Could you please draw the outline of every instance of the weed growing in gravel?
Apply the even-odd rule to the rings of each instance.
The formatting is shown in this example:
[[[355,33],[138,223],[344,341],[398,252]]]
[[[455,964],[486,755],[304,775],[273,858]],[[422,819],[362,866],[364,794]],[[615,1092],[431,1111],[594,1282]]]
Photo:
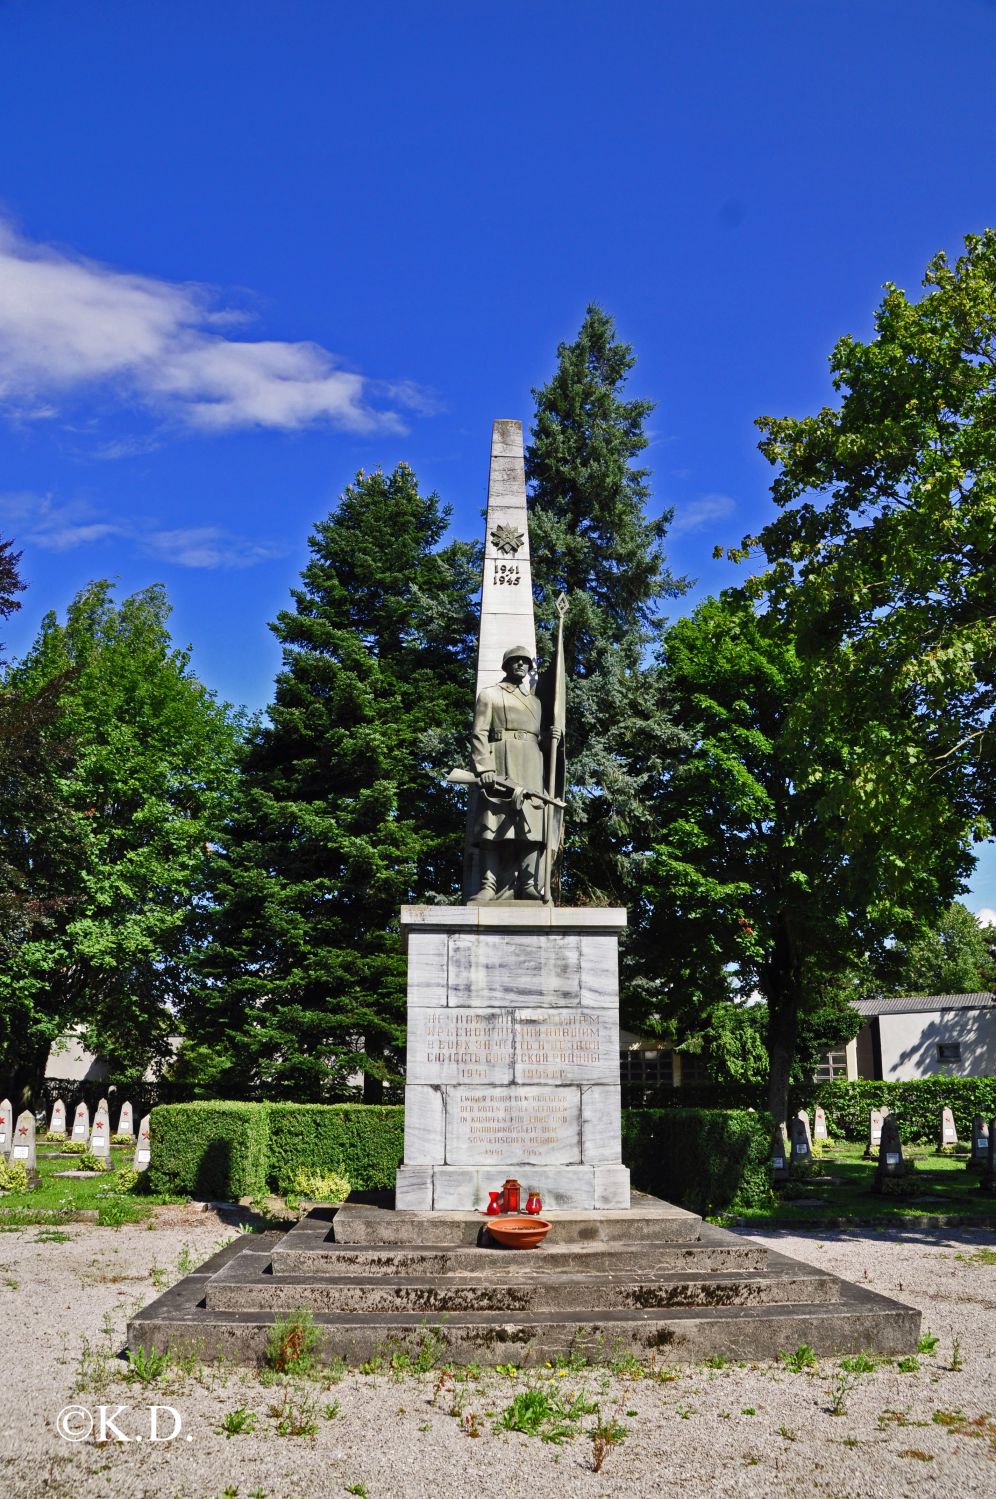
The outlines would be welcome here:
[[[919,1359],[915,1355],[910,1355],[898,1361],[896,1366],[898,1371],[902,1373],[910,1373],[914,1374],[919,1373],[920,1369]]]
[[[627,1353],[614,1360],[610,1365],[611,1372],[617,1377],[638,1380],[642,1379],[645,1373],[643,1366],[633,1353]]]
[[[35,1237],[35,1242],[41,1243],[50,1242],[67,1242],[72,1240],[74,1236],[60,1229],[42,1229]]]
[[[909,1458],[925,1462],[930,1462],[934,1460],[934,1456],[919,1449],[903,1449],[897,1455],[902,1458]]]
[[[580,1393],[563,1401],[557,1392],[534,1388],[519,1392],[499,1418],[496,1428],[537,1436],[546,1442],[558,1445],[567,1437],[574,1435],[576,1425],[584,1415],[595,1413],[598,1408]]]
[[[589,1363],[583,1341],[575,1334],[566,1354],[555,1355],[553,1362],[555,1368],[574,1373],[579,1373],[586,1369]]]
[[[621,1443],[627,1434],[627,1428],[615,1418],[606,1421],[601,1420],[591,1429],[592,1445],[592,1469],[596,1474],[600,1471],[610,1448]]]
[[[964,1363],[961,1353],[961,1346],[960,1339],[954,1337],[952,1344],[952,1350],[950,1368],[952,1372],[958,1372],[964,1367]]]
[[[318,1430],[318,1400],[315,1394],[294,1394],[289,1390],[284,1390],[282,1402],[269,1406],[269,1414],[274,1420],[276,1430],[279,1436],[304,1437],[314,1437]]]
[[[267,1366],[275,1373],[304,1376],[314,1372],[316,1361],[315,1351],[320,1335],[309,1310],[301,1309],[276,1320],[268,1336],[266,1355]]]
[[[861,1353],[843,1358],[839,1361],[838,1367],[847,1374],[858,1375],[874,1372],[877,1366],[874,1360],[865,1353]]]
[[[831,1387],[826,1393],[829,1401],[828,1414],[834,1416],[842,1416],[847,1414],[847,1398],[855,1387],[856,1379],[845,1370],[842,1363],[841,1371],[836,1377]]]
[[[188,1246],[183,1246],[177,1260],[177,1268],[178,1278],[183,1278],[190,1274],[194,1268],[195,1263],[191,1252]]]
[[[390,1356],[390,1366],[392,1374],[395,1378],[402,1378],[408,1374],[420,1375],[431,1371],[437,1364],[439,1357],[445,1346],[445,1340],[437,1329],[428,1327],[423,1329],[416,1351],[412,1354],[402,1348],[397,1350]]]
[[[147,1384],[157,1381],[166,1373],[170,1365],[170,1353],[146,1348],[143,1344],[135,1348],[126,1350],[127,1366],[126,1377],[129,1381]]]
[[[242,1434],[251,1434],[254,1430],[257,1418],[256,1413],[250,1411],[244,1407],[239,1407],[224,1414],[220,1427],[217,1429],[228,1438]]]
[[[726,1356],[717,1353],[705,1360],[705,1367],[709,1369],[716,1370],[726,1368],[731,1362]]]
[[[345,1492],[356,1497],[356,1499],[369,1499],[368,1491],[364,1483],[357,1482],[346,1487]]]
[[[340,1416],[341,1412],[340,1404],[338,1400],[334,1400],[333,1402],[325,1404],[322,1409],[323,1418],[327,1421],[331,1421]]]
[[[495,1372],[502,1376],[512,1379],[516,1378],[520,1371],[519,1366],[509,1363],[507,1364],[499,1364],[495,1366]]]
[[[779,1434],[785,1441],[797,1441],[797,1433],[785,1425],[781,1425],[778,1429]]]
[[[917,1353],[924,1355],[932,1355],[935,1351],[940,1341],[939,1337],[932,1334],[929,1330],[920,1336],[917,1345]]]
[[[99,1394],[119,1373],[114,1346],[113,1328],[110,1313],[105,1313],[101,1326],[102,1343],[93,1344],[84,1336],[81,1341],[81,1348],[74,1383],[74,1393],[94,1392]]]
[[[983,1247],[967,1255],[957,1252],[953,1258],[966,1264],[985,1265],[996,1265],[996,1249]]]
[[[779,1352],[779,1358],[789,1372],[801,1373],[817,1364],[817,1357],[815,1352],[809,1344],[801,1343],[793,1353]]]

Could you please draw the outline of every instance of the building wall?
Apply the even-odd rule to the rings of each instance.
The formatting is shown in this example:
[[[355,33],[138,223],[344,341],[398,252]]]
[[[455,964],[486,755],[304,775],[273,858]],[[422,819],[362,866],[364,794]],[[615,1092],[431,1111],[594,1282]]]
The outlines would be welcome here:
[[[882,1077],[885,1081],[908,1080],[936,1075],[971,1076],[996,1076],[996,1007],[982,1009],[944,1010],[903,1015],[881,1015],[878,1022],[881,1041]],[[942,1062],[938,1052],[939,1044],[961,1043],[961,1056],[958,1062]]]

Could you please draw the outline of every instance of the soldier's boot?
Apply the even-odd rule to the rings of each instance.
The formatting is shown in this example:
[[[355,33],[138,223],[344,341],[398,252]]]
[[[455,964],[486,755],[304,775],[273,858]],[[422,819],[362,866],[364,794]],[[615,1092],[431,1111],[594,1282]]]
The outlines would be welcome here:
[[[521,864],[519,869],[516,894],[518,899],[543,901],[543,895],[536,883],[535,865],[536,861],[534,855],[529,855]]]
[[[469,899],[469,903],[484,903],[496,900],[498,892],[498,852],[493,844],[483,843],[479,847],[479,860],[481,879],[479,891]]]

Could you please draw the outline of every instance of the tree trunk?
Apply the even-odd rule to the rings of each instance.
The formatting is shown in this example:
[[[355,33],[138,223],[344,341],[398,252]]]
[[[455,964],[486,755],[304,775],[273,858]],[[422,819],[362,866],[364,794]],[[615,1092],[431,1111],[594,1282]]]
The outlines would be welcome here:
[[[792,1068],[796,1058],[799,1013],[801,1000],[801,967],[786,920],[783,916],[775,927],[771,952],[762,976],[761,988],[768,1003],[768,1041],[769,1063],[768,1106],[776,1126],[788,1122],[788,1097]]]

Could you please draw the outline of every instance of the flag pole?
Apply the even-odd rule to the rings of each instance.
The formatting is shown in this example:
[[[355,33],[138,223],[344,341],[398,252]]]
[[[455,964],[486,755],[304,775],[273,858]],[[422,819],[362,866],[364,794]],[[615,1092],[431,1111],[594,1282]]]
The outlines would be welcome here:
[[[562,591],[556,601],[558,616],[554,670],[553,691],[551,697],[551,728],[560,730],[558,738],[551,735],[547,768],[547,795],[555,798],[558,768],[564,766],[564,788],[566,792],[566,753],[564,741],[566,714],[566,692],[563,635],[564,620],[568,607],[568,598]],[[544,829],[545,857],[543,899],[548,905],[552,900],[552,871],[554,859],[559,846],[562,816],[558,819],[552,805],[548,802],[545,807]]]

